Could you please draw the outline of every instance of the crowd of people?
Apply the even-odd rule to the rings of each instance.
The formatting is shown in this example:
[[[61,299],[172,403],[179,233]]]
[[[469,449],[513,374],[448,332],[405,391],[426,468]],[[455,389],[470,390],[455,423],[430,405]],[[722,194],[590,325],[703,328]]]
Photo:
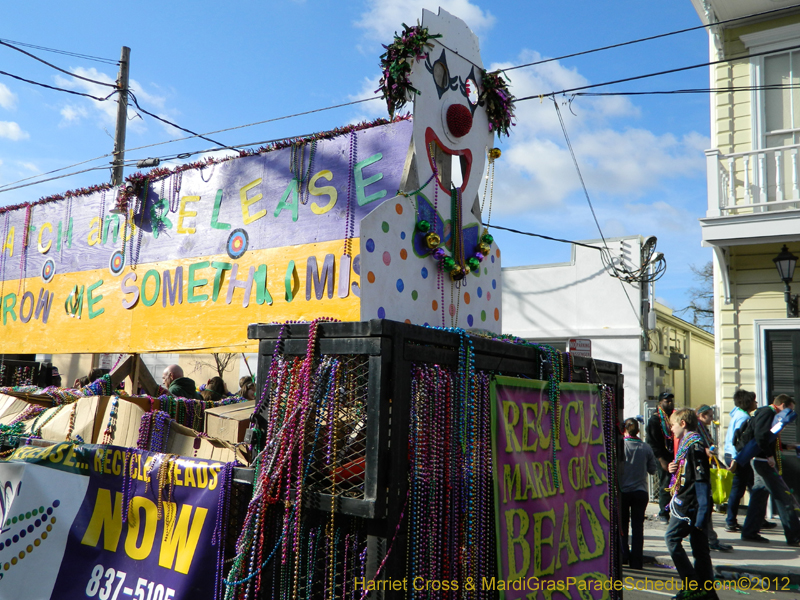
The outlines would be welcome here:
[[[198,388],[194,380],[185,376],[183,369],[176,363],[165,368],[162,374],[162,390],[172,395],[185,398],[218,402],[226,397],[235,396],[243,397],[247,400],[255,400],[255,393],[256,385],[252,376],[242,376],[238,382],[239,386],[235,393],[231,393],[225,381],[220,376],[214,376]],[[88,375],[77,378],[73,383],[73,388],[80,389],[85,387],[111,371],[109,369],[93,368]],[[52,366],[52,385],[56,387],[62,387],[62,377],[57,367]]]
[[[649,498],[648,478],[657,474],[658,519],[666,524],[665,543],[682,580],[697,582],[702,590],[705,581],[714,581],[710,550],[730,552],[734,547],[720,541],[713,528],[712,467],[734,472],[727,504],[725,531],[739,533],[743,542],[770,543],[759,531],[778,526],[765,518],[770,496],[776,504],[787,546],[800,547],[800,505],[782,477],[781,450],[798,449],[800,445],[781,443],[779,425],[793,417],[794,399],[784,394],[777,395],[771,404],[758,408],[755,393],[740,389],[734,396],[734,407],[726,434],[722,462],[718,457],[718,451],[710,428],[713,421],[713,409],[706,404],[696,408],[674,408],[674,394],[667,392],[660,394],[656,409],[646,425],[646,441],[641,441],[639,420],[625,420],[625,462],[620,476],[623,561],[633,569],[643,569],[644,525]],[[743,526],[738,523],[740,504],[746,490],[750,495]],[[691,561],[682,543],[687,537],[694,561]],[[717,595],[711,590],[709,598]]]

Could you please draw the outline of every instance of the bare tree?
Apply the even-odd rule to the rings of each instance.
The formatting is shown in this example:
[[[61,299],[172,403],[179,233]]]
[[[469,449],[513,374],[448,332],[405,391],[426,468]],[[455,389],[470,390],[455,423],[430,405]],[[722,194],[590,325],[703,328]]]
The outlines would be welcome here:
[[[196,360],[195,363],[194,371],[198,371],[204,367],[211,367],[217,372],[220,378],[223,378],[224,373],[233,368],[232,362],[237,355],[236,353],[211,353],[212,361]]]
[[[714,304],[713,285],[714,281],[713,262],[709,261],[701,267],[689,265],[695,280],[699,283],[688,290],[690,301],[689,305],[677,311],[678,314],[686,312],[691,313],[691,323],[713,334],[714,324]]]

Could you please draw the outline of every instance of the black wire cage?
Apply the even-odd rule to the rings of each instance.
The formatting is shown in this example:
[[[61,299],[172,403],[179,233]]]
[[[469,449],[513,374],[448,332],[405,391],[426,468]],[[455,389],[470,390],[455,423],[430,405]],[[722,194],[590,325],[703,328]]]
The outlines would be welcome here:
[[[495,374],[547,381],[554,374],[554,359],[559,361],[560,380],[608,385],[616,404],[616,426],[613,436],[617,456],[622,456],[620,428],[623,402],[623,377],[620,364],[558,353],[547,347],[494,339],[457,330],[438,329],[384,320],[363,322],[317,322],[314,352],[320,363],[327,357],[336,357],[350,381],[329,418],[335,421],[337,445],[335,455],[324,460],[322,447],[308,448],[310,458],[302,494],[302,528],[304,557],[297,557],[293,578],[282,572],[277,560],[264,568],[260,590],[262,598],[281,598],[288,584],[302,597],[325,599],[329,597],[360,598],[363,592],[355,583],[383,581],[369,597],[388,598],[414,597],[407,590],[392,588],[391,583],[413,575],[409,565],[437,557],[437,549],[419,548],[408,539],[432,517],[411,513],[427,492],[409,473],[416,472],[414,422],[428,417],[419,414],[420,408],[434,403],[420,396],[414,385],[415,373],[434,373],[438,385],[458,385],[465,341],[469,339],[475,378],[485,383]],[[268,380],[274,361],[299,360],[308,353],[311,324],[255,324],[248,326],[248,338],[259,340],[258,397],[269,398],[276,382]],[[472,571],[494,575],[496,565],[491,460],[475,467],[477,484],[489,497],[476,521],[479,525],[474,541],[482,545]],[[269,407],[268,401],[253,415],[254,426],[266,432]],[[610,556],[619,557],[619,530],[607,532],[614,549]],[[476,430],[475,437],[491,451],[491,432]],[[617,507],[617,482],[609,480],[610,506]],[[617,558],[611,566],[611,578],[621,577],[621,564]],[[455,567],[447,575],[457,579],[465,574]],[[319,550],[324,536],[329,535],[327,552]],[[354,557],[366,558],[359,572]],[[496,592],[479,592],[477,597],[494,597]],[[278,537],[280,526],[272,524],[273,539]],[[326,531],[327,523],[335,521],[336,527]],[[612,519],[612,529],[618,529],[618,519]],[[488,401],[479,410],[489,411]]]

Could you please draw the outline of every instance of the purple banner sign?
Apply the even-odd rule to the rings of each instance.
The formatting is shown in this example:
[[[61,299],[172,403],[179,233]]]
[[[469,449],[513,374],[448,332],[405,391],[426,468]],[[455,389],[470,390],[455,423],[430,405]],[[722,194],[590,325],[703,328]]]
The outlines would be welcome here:
[[[412,132],[412,122],[403,120],[342,135],[300,148],[291,147],[180,172],[149,183],[145,200],[137,202],[128,216],[113,213],[117,191],[110,190],[11,211],[0,215],[0,280],[8,281],[28,277],[40,277],[46,262],[50,273],[66,273],[107,268],[113,253],[123,250],[123,265],[225,254],[235,244],[234,253],[359,237],[361,220],[385,200],[395,196],[400,185]],[[239,231],[240,238],[231,237]]]
[[[218,512],[220,463],[175,456],[165,465],[166,455],[115,447],[63,443],[45,448],[26,447],[16,450],[10,462],[0,462],[0,517],[4,526],[0,538],[0,598],[96,598],[100,600],[170,600],[213,597],[218,547],[212,543]],[[159,472],[163,486],[159,492]]]
[[[492,387],[493,446],[498,566],[498,576],[482,578],[481,589],[499,591],[502,597],[511,600],[540,597],[574,599],[607,598],[610,580],[609,547],[609,490],[601,405],[596,385],[561,383],[555,428],[549,383],[498,376]]]

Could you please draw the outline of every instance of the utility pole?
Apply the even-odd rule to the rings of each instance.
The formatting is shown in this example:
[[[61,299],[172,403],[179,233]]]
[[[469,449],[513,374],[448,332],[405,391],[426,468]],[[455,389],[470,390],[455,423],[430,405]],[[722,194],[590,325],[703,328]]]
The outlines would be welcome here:
[[[121,185],[123,180],[123,168],[125,152],[129,79],[130,48],[123,46],[121,52],[120,68],[117,81],[118,97],[118,108],[116,125],[114,149],[113,156],[112,185],[117,186]]]

